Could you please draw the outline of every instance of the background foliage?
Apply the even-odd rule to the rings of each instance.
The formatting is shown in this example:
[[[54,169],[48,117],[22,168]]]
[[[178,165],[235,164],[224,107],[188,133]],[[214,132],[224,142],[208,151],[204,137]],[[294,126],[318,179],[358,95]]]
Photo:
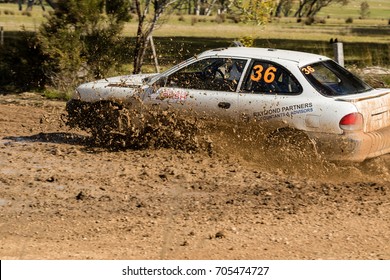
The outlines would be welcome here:
[[[42,89],[45,85],[47,81],[42,68],[43,64],[47,58],[42,52],[36,38],[35,33],[29,32],[9,32],[7,44],[0,46],[0,91],[27,91],[33,89]]]
[[[124,0],[107,1],[108,5],[102,0],[86,0],[82,1],[72,0],[59,0],[57,8],[42,25],[38,34],[38,43],[41,47],[43,53],[47,58],[43,65],[43,71],[53,87],[61,91],[66,92],[70,91],[84,79],[92,79],[101,78],[105,76],[113,70],[120,67],[126,45],[123,37],[120,36],[123,28],[124,21],[129,20],[128,13],[125,6],[118,6],[112,5],[123,1]]]
[[[234,0],[178,0],[169,2],[174,4],[169,10],[174,12],[153,32],[160,64],[164,68],[209,48],[229,46],[234,40],[257,47],[268,47],[308,51],[332,56],[332,49],[329,40],[336,33],[341,39],[352,40],[345,45],[346,65],[352,66],[389,65],[390,46],[387,42],[390,34],[390,18],[380,18],[389,14],[390,6],[387,0],[374,0],[365,5],[363,20],[360,0],[349,0],[347,5],[341,6],[346,1],[336,1],[320,10],[315,18],[305,19],[299,22],[293,18],[299,7],[296,3],[315,3],[307,0],[301,2],[286,0],[269,1],[261,0],[242,1]],[[130,73],[135,55],[137,18],[135,4],[137,0],[89,0],[79,1],[52,0],[56,7],[55,11],[47,6],[43,12],[39,5],[27,11],[25,4],[22,11],[18,11],[16,4],[0,4],[0,26],[19,23],[16,27],[24,26],[22,31],[5,31],[6,43],[0,47],[0,92],[12,91],[47,90],[59,92],[64,97],[68,96],[78,84],[84,81],[125,73]],[[153,71],[150,47],[146,48],[145,59],[142,63],[144,72]],[[151,0],[144,14],[149,24],[153,14],[149,11],[160,2]],[[333,18],[337,15],[347,15],[350,21],[346,22],[346,18]],[[257,23],[267,23],[259,28]],[[256,23],[247,25],[243,22]],[[185,37],[177,36],[185,33]],[[266,6],[257,5],[261,2]],[[222,35],[216,35],[219,31]]]

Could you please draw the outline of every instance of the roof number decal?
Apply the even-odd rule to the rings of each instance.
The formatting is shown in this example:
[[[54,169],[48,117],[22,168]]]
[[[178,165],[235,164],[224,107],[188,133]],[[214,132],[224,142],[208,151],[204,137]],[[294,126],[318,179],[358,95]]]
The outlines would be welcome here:
[[[272,83],[275,79],[275,73],[277,70],[276,68],[272,66],[267,68],[264,73],[264,75],[263,76],[263,71],[264,69],[262,65],[255,65],[253,68],[254,73],[252,74],[250,78],[254,81],[257,82],[263,79],[265,83]]]
[[[310,66],[306,66],[308,67],[305,67],[301,69],[304,74],[307,75],[311,74],[311,73],[315,72],[315,69]]]

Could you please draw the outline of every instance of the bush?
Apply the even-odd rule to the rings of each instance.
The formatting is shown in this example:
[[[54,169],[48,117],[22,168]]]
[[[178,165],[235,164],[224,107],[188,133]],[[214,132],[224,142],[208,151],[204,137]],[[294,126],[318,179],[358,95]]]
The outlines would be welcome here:
[[[236,15],[232,14],[234,15],[228,15],[228,16],[227,18],[233,22],[235,23],[239,23],[241,22],[241,18],[240,15]]]
[[[192,17],[191,20],[191,25],[195,25],[198,21],[199,20],[195,17]]]
[[[47,57],[42,52],[37,42],[36,34],[29,32],[14,32],[6,34],[8,37],[5,45],[0,47],[0,57],[3,57],[0,61],[0,91],[5,92],[19,92],[35,90],[42,90],[47,82],[42,66]]]
[[[311,25],[315,23],[315,21],[314,17],[310,17],[306,18],[306,19],[304,23],[306,24],[304,25]]]
[[[348,17],[345,21],[346,24],[352,24],[353,22],[353,18],[352,17]]]
[[[224,14],[218,14],[215,18],[215,22],[219,24],[224,23],[226,20],[226,15]]]
[[[29,11],[23,11],[21,14],[25,16],[31,17],[32,15],[33,14]]]
[[[370,15],[370,7],[367,1],[365,1],[360,4],[360,17],[361,19],[365,19],[369,17]]]
[[[182,15],[180,15],[178,19],[178,21],[183,22],[185,22],[185,17]]]
[[[240,37],[239,41],[243,46],[248,47],[252,47],[254,43],[254,41],[253,37],[249,36],[245,36],[241,38]]]
[[[326,24],[326,19],[322,18],[309,17],[305,19],[304,24],[307,25],[318,24],[316,23],[322,24]]]
[[[15,15],[15,12],[11,10],[4,10],[4,14],[7,15]]]
[[[124,58],[125,53],[129,52],[129,47],[125,44],[125,40],[121,35],[124,20],[130,19],[126,9],[119,5],[124,0],[114,0],[117,5],[111,4],[106,6],[105,14],[100,5],[102,1],[96,0],[85,1],[70,0],[62,0],[58,2],[58,7],[55,11],[41,27],[38,38],[43,51],[48,57],[43,66],[45,73],[50,81],[50,85],[56,89],[64,92],[73,91],[74,87],[85,80],[103,78],[114,69],[118,68],[126,62]]]
[[[326,24],[326,20],[322,18],[320,19],[315,19],[315,23]]]

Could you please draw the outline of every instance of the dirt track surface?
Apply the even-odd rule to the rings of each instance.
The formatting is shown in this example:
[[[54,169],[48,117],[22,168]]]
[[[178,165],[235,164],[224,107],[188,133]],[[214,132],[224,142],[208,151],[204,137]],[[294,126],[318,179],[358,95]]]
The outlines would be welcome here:
[[[0,96],[0,259],[390,259],[390,156],[385,156],[358,164],[321,163],[310,165],[294,165],[294,160],[266,164],[259,157],[242,157],[236,147],[221,150],[211,156],[204,152],[191,153],[170,149],[154,149],[113,151],[91,146],[87,134],[66,128],[60,120],[66,106],[64,102],[46,100],[34,94],[23,94],[18,96]]]

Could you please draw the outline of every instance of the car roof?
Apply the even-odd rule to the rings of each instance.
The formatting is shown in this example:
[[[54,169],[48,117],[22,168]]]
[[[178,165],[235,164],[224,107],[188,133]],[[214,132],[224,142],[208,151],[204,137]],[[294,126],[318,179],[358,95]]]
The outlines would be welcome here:
[[[248,58],[267,59],[275,61],[278,60],[283,60],[297,63],[299,65],[312,63],[314,61],[324,60],[328,60],[329,58],[324,56],[310,53],[280,49],[264,48],[240,47],[228,47],[230,48],[225,48],[209,50],[202,53],[198,56],[199,59],[200,57],[213,55],[218,56],[226,56]]]

